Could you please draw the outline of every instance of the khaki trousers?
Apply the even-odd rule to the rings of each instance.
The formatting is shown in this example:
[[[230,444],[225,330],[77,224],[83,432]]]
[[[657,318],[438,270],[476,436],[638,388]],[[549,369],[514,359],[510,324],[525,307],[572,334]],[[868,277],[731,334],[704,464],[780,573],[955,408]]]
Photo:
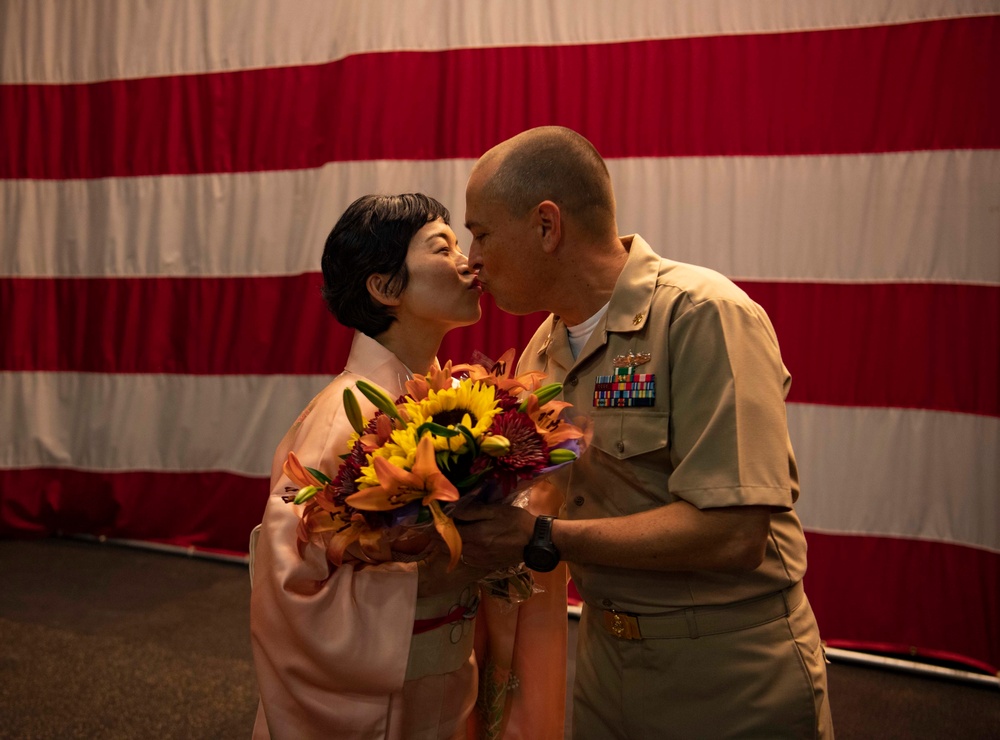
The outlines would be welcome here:
[[[631,640],[616,638],[605,629],[602,612],[584,606],[579,633],[572,728],[574,740],[618,740],[756,738],[775,740],[779,738],[834,738],[828,699],[825,662],[817,625],[805,595],[790,613],[767,623],[736,631],[698,637],[658,638]]]

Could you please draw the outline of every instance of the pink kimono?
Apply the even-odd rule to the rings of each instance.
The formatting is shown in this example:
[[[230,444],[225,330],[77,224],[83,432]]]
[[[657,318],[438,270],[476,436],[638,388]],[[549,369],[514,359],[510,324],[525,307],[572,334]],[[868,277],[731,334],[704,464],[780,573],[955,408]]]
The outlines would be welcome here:
[[[395,396],[402,394],[410,372],[389,350],[365,335],[356,332],[346,368],[306,408],[278,446],[272,467],[271,492],[255,552],[251,606],[251,636],[260,697],[253,738],[396,738],[408,740],[448,738],[523,738],[560,740],[563,736],[566,654],[565,570],[536,576],[544,590],[517,607],[484,596],[475,619],[464,619],[414,635],[414,620],[432,619],[475,603],[478,587],[417,600],[417,563],[389,560],[375,565],[354,561],[337,568],[327,561],[324,543],[298,541],[299,510],[280,498],[292,484],[280,468],[292,449],[305,465],[335,474],[352,431],[342,405],[342,392],[364,378]],[[375,409],[359,394],[363,412],[368,419]]]

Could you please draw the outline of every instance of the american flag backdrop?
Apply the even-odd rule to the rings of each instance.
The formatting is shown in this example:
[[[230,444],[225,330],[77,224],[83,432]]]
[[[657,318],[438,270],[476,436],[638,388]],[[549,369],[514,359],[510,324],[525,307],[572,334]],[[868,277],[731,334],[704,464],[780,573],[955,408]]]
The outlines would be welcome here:
[[[807,590],[829,644],[954,659],[996,674],[1000,660],[1000,0],[678,0],[548,0],[232,0],[0,0],[0,535],[82,533],[239,553],[263,510],[272,452],[290,422],[346,359],[350,336],[327,315],[318,294],[321,245],[342,209],[363,192],[425,191],[449,205],[462,243],[465,181],[477,155],[501,140],[535,124],[564,124],[588,136],[608,160],[618,197],[620,232],[641,234],[665,257],[710,266],[735,279],[772,317],[793,382],[787,411],[803,487],[798,509],[810,543]],[[541,316],[511,318],[487,304],[482,323],[449,336],[440,356],[459,361],[524,345]]]

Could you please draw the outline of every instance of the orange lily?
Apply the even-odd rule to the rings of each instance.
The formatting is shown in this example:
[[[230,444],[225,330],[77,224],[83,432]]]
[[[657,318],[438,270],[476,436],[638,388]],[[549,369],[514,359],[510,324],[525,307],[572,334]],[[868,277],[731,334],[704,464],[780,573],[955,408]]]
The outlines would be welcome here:
[[[283,471],[286,476],[300,487],[313,486],[320,489],[323,489],[323,484],[310,473],[301,462],[293,451],[290,451],[286,460],[283,466]]]
[[[432,365],[425,376],[419,376],[407,381],[405,387],[408,395],[415,401],[420,401],[428,397],[430,390],[439,391],[453,386],[453,374],[452,363],[449,359],[443,368]]]
[[[452,361],[448,360],[443,368],[432,366],[426,375],[426,379],[430,390],[440,391],[447,388],[451,388],[453,384],[453,372]]]
[[[375,433],[362,435],[360,439],[363,449],[367,452],[371,452],[383,446],[389,439],[395,428],[393,422],[388,416],[383,414],[376,417],[375,422]]]
[[[433,442],[430,434],[424,434],[417,446],[414,465],[410,471],[397,467],[381,457],[374,457],[373,464],[380,485],[366,488],[347,497],[346,503],[356,509],[374,511],[390,511],[420,498],[425,506],[436,500],[455,501],[459,496],[457,489],[438,468],[435,457]]]
[[[462,541],[454,522],[441,508],[439,502],[435,500],[428,505],[432,513],[435,527],[449,549],[450,557],[448,571],[453,570],[460,560],[462,548]]]
[[[530,392],[537,389],[546,376],[543,372],[531,371],[518,376],[513,376],[515,352],[515,348],[509,348],[493,366],[489,371],[481,365],[473,364],[458,365],[453,368],[453,372],[467,372],[472,379],[484,382],[489,385],[495,385],[511,394],[516,394],[523,390]]]
[[[348,521],[341,516],[336,518],[341,527],[333,536],[327,546],[327,558],[336,565],[342,565],[345,552],[349,546],[363,537],[372,534],[362,514],[354,513]]]
[[[342,518],[342,509],[335,512],[310,504],[303,513],[297,528],[297,537],[304,542],[308,542],[311,534],[340,530],[344,525]]]
[[[554,400],[540,406],[536,396],[528,396],[526,412],[535,424],[536,430],[544,439],[547,445],[553,447],[564,441],[584,437],[584,431],[570,423],[560,420],[560,414],[565,408],[573,406],[570,403]]]

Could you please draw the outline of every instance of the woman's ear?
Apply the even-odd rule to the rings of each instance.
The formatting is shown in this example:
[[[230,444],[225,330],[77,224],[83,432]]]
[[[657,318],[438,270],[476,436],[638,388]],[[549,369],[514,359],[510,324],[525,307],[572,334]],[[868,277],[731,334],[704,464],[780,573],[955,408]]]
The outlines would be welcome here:
[[[389,275],[378,273],[373,273],[366,279],[366,286],[369,293],[375,301],[387,306],[395,306],[399,305],[400,301],[399,295],[393,295],[389,290],[391,279]]]

